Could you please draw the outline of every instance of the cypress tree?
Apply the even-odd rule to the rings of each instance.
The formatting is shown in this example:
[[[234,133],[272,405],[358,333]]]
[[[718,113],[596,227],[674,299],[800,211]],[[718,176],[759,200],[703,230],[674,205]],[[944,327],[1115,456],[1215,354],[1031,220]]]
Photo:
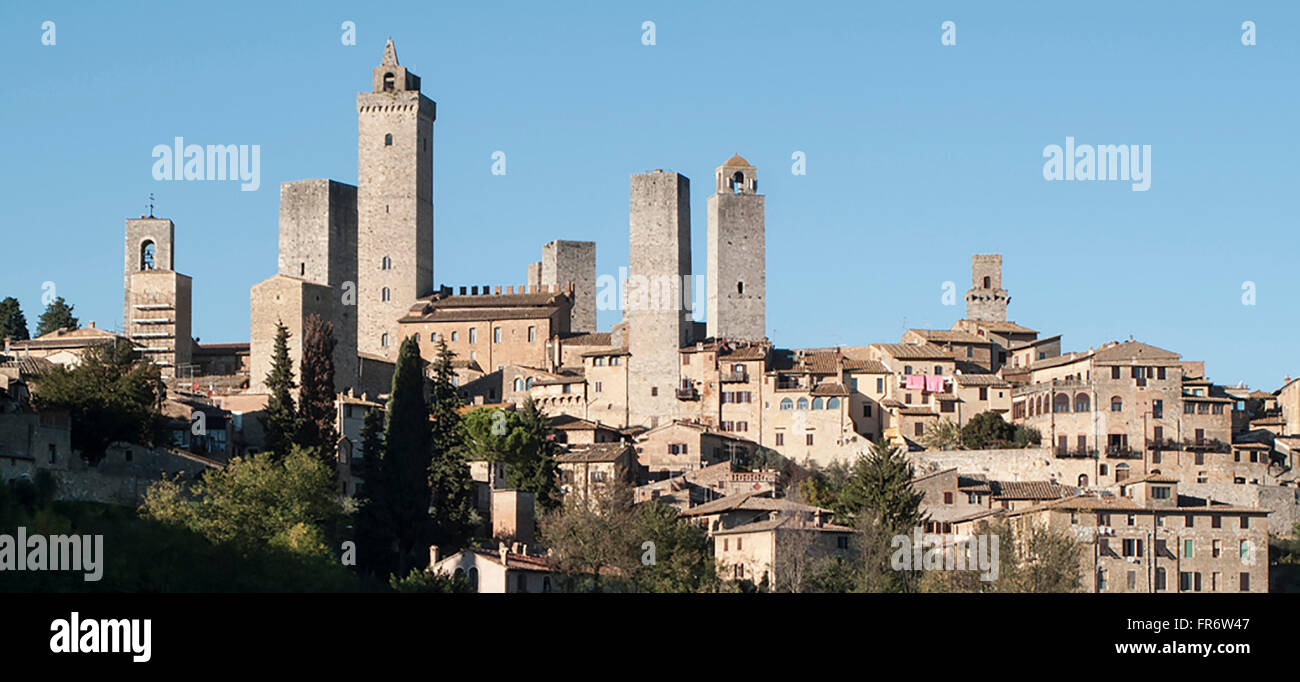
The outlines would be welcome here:
[[[475,519],[475,488],[463,450],[464,435],[459,410],[461,402],[453,382],[452,353],[440,338],[433,370],[430,411],[433,423],[432,454],[427,473],[432,505],[433,540],[446,553],[463,547],[472,535]]]
[[[264,450],[279,459],[287,455],[299,430],[292,391],[294,384],[293,370],[287,347],[289,332],[282,322],[277,322],[277,326],[273,349],[271,370],[264,379],[270,395],[264,415],[260,419],[265,437]]]
[[[18,341],[30,339],[27,323],[18,300],[13,297],[7,297],[0,301],[0,340],[8,338]]]
[[[314,449],[330,471],[336,473],[336,450],[338,435],[335,425],[336,411],[334,386],[335,372],[332,354],[336,345],[332,322],[324,322],[319,315],[312,314],[305,321],[301,365],[301,386],[298,412],[300,424],[298,445]]]
[[[425,396],[424,362],[413,338],[408,337],[402,343],[397,357],[387,409],[384,439],[384,455],[381,461],[379,475],[387,498],[393,533],[397,543],[397,576],[404,576],[413,568],[421,568],[427,564],[427,544],[431,537],[429,470],[431,458],[432,432]]]
[[[39,337],[57,330],[65,328],[76,329],[80,321],[71,314],[75,306],[68,305],[61,295],[49,303],[39,319],[36,334]]]

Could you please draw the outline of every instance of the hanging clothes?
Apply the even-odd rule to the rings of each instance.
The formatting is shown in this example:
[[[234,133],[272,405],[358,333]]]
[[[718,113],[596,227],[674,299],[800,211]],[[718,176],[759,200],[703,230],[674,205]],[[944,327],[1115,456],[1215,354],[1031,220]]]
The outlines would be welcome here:
[[[931,393],[943,393],[944,378],[943,376],[925,376],[925,390]]]
[[[925,386],[925,377],[922,375],[906,375],[906,388],[909,390],[924,390]]]

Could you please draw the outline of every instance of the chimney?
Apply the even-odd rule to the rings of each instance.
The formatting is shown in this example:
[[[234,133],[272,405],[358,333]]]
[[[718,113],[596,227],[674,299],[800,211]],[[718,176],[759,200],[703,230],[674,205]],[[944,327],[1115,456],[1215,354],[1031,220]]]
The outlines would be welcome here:
[[[508,553],[508,547],[504,542],[500,542],[498,551],[502,565],[507,565]]]
[[[429,545],[429,564],[431,568],[435,564],[439,561],[439,547],[436,545]]]
[[[96,324],[94,321],[90,321],[88,324],[88,328],[94,329],[96,328]]]

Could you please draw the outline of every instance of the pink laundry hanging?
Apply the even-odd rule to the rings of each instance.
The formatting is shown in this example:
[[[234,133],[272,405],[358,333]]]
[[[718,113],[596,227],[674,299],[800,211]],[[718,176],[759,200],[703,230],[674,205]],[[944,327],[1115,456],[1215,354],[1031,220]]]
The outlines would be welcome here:
[[[925,376],[925,390],[931,393],[942,393],[943,391],[944,378],[941,376]]]
[[[925,384],[925,377],[922,375],[906,375],[906,388],[909,390],[924,390]]]

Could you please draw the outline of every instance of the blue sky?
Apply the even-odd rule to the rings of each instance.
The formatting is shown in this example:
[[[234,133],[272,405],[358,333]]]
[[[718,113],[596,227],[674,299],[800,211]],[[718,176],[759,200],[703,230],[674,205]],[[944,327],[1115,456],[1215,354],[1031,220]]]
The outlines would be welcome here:
[[[143,213],[150,192],[157,194],[157,214],[177,222],[177,269],[194,278],[194,333],[205,343],[248,339],[248,288],[276,271],[278,183],[317,176],[356,183],[356,91],[367,90],[387,37],[439,107],[435,133],[435,280],[449,285],[518,284],[543,243],[555,238],[598,241],[598,273],[615,275],[628,256],[628,174],[661,168],[690,176],[695,271],[704,273],[707,197],[714,168],[738,151],[757,166],[767,209],[769,336],[784,347],[895,342],[907,326],[947,328],[962,315],[971,253],[1002,252],[1012,320],[1062,337],[1067,350],[1132,336],[1206,362],[1211,379],[1272,389],[1300,370],[1296,350],[1297,129],[1300,6],[1290,2],[1176,3],[1093,2],[1082,8],[1035,2],[748,2],[251,3],[6,3],[0,9],[0,70],[4,81],[0,294],[18,296],[33,328],[41,310],[42,284],[51,280],[83,320],[120,325],[123,220]],[[236,182],[155,182],[151,149],[177,136],[193,143],[261,145],[261,190],[241,193]],[[1127,182],[1046,182],[1042,149],[1069,136],[1081,144],[1152,145],[1152,187],[1135,193]],[[955,21],[957,46],[940,45],[942,22]],[[341,45],[343,21],[356,22],[357,46]],[[1258,44],[1243,47],[1241,23],[1255,21]],[[957,283],[957,306],[942,305],[943,282]],[[507,153],[507,175],[489,172],[497,149]],[[41,45],[42,21],[56,24],[56,45]],[[806,153],[807,175],[791,174],[793,152]],[[655,21],[655,46],[642,45],[642,22]],[[1255,282],[1256,306],[1241,304],[1245,281]],[[619,313],[600,313],[606,329]]]

